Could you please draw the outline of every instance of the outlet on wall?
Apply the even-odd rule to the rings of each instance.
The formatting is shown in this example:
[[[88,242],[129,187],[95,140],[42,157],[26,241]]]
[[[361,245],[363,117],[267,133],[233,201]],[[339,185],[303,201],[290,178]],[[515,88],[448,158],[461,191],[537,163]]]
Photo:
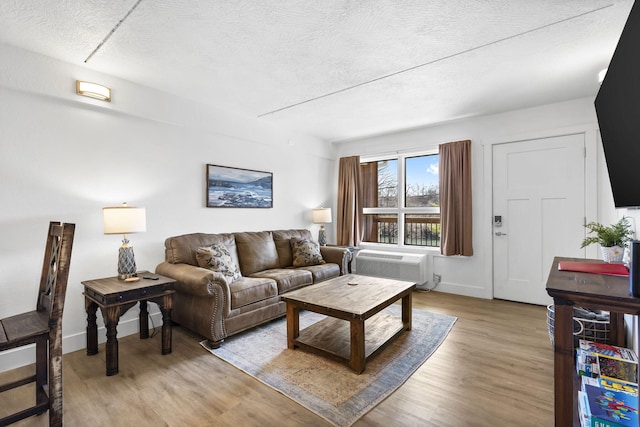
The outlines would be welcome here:
[[[433,276],[433,280],[435,284],[437,284],[441,282],[441,275],[437,274],[434,273]]]

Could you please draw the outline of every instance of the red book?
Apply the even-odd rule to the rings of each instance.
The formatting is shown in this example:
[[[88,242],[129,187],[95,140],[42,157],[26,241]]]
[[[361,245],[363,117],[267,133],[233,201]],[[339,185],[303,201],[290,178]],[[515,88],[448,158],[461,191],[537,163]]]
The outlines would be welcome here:
[[[624,264],[614,264],[595,262],[584,262],[562,261],[558,263],[558,269],[562,271],[570,271],[609,275],[622,276],[629,276],[629,271]]]

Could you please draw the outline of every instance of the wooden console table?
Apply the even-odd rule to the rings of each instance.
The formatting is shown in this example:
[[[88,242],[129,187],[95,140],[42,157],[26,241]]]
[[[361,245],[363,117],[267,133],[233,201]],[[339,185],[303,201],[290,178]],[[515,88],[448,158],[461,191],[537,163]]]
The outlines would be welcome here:
[[[175,280],[160,275],[148,272],[137,272],[141,280],[134,282],[126,282],[115,277],[83,281],[84,288],[85,304],[87,315],[87,355],[94,355],[98,353],[97,320],[96,312],[99,307],[102,313],[107,333],[106,352],[106,376],[116,375],[119,369],[118,354],[117,326],[120,317],[139,302],[140,306],[139,321],[139,332],[141,340],[149,337],[147,301],[157,303],[161,311],[163,320],[162,329],[162,355],[170,354],[172,350],[171,314]]]
[[[558,270],[558,261],[580,261],[599,262],[603,261],[556,257],[553,262],[547,283],[547,292],[554,300],[554,385],[555,427],[581,426],[577,415],[577,392],[574,388],[575,369],[574,360],[575,355],[573,339],[573,305],[592,309],[610,311],[611,344],[625,346],[624,314],[640,315],[640,299],[629,295],[629,278],[625,277]]]

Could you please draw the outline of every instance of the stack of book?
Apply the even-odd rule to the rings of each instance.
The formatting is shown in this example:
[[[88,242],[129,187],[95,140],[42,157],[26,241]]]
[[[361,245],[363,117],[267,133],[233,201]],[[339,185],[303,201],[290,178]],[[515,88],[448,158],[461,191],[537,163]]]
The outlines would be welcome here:
[[[579,346],[576,350],[576,369],[581,378],[582,385],[578,398],[580,417],[582,427],[639,427],[638,409],[639,405],[638,396],[638,360],[634,350],[590,341],[580,340]]]
[[[584,340],[580,340],[578,348],[576,350],[576,367],[579,375],[597,378],[601,376],[617,380],[638,384],[638,360],[634,350],[602,343]]]

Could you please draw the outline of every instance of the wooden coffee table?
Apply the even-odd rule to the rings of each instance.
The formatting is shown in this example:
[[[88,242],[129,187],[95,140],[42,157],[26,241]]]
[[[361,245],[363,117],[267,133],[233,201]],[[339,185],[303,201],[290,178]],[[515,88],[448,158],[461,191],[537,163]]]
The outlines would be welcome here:
[[[416,287],[415,283],[395,280],[348,274],[284,294],[281,298],[287,303],[287,343],[289,349],[299,348],[325,356],[345,363],[359,375],[365,370],[366,360],[379,352],[390,342],[402,333],[411,329],[412,313],[412,290]],[[299,318],[299,310],[307,310],[326,315],[328,317],[300,331]],[[402,314],[401,318],[380,311],[401,299],[402,301]]]

